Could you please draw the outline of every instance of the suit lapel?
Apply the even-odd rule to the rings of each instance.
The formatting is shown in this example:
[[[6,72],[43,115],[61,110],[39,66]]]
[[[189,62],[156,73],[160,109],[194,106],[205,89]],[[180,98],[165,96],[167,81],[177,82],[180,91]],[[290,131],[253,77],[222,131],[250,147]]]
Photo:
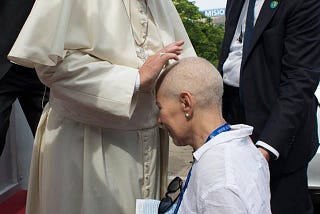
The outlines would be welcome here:
[[[254,27],[254,31],[252,37],[252,42],[248,49],[247,53],[244,57],[243,55],[242,63],[242,67],[246,62],[248,57],[252,51],[253,48],[256,44],[261,35],[271,20],[275,13],[279,7],[279,4],[277,7],[273,8],[271,6],[272,2],[273,2],[277,1],[280,5],[280,0],[265,0],[265,1],[262,7],[255,25]]]

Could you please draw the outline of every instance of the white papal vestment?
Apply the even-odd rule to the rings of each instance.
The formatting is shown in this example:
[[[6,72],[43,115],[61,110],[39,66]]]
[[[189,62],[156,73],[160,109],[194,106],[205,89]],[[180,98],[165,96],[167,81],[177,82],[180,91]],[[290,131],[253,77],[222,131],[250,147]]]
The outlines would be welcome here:
[[[34,7],[8,57],[14,62],[29,67],[35,67],[41,81],[51,89],[50,101],[42,114],[35,139],[27,204],[27,214],[56,214],[135,213],[135,198],[158,198],[160,190],[160,149],[159,131],[157,127],[157,110],[153,92],[135,92],[134,89],[139,67],[144,63],[138,58],[132,31],[132,25],[137,37],[145,36],[140,33],[145,27],[142,22],[140,30],[138,21],[148,19],[148,31],[144,48],[150,56],[164,46],[178,40],[185,40],[183,56],[196,56],[179,16],[170,0],[148,0],[148,9],[139,1],[132,1],[130,6],[127,0],[36,0]]]

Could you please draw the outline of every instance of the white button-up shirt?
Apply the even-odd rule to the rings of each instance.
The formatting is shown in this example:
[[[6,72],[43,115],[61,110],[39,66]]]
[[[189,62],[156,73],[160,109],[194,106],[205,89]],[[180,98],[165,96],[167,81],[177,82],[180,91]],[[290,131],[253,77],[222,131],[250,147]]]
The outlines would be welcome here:
[[[195,163],[192,168],[191,177],[178,212],[180,214],[204,213],[217,214],[267,214],[271,213],[270,204],[269,173],[268,164],[265,159],[252,142],[248,136],[251,135],[253,128],[246,125],[233,125],[230,131],[224,132],[213,138],[194,152]]]
[[[225,62],[223,66],[223,80],[225,84],[236,87],[239,87],[240,74],[240,70],[242,59],[242,55],[243,43],[240,39],[239,41],[240,34],[244,35],[245,33],[245,25],[248,8],[248,6],[249,0],[246,0],[243,6],[238,22],[234,37],[231,43],[230,47],[230,51],[228,57]],[[255,24],[262,7],[264,0],[256,0],[254,14],[254,24]]]

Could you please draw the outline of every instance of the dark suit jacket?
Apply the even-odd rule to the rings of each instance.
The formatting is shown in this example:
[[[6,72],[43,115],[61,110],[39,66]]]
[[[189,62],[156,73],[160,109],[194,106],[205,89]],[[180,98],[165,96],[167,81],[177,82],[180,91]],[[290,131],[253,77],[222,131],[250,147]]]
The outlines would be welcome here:
[[[34,3],[34,0],[2,0],[0,10],[0,27],[1,31],[0,36],[0,78],[2,78],[8,71],[12,65],[7,59],[7,55],[9,52],[15,41],[15,40],[19,33],[28,15],[29,14]]]
[[[318,146],[317,126],[316,117],[317,102],[314,93],[319,82],[320,62],[320,0],[278,0],[278,6],[273,9],[269,6],[273,0],[265,0],[264,4],[255,25],[253,38],[247,56],[243,56],[243,61],[240,73],[240,84],[241,98],[245,113],[246,123],[255,127],[252,137],[255,142],[260,140],[270,145],[280,153],[280,159],[270,162],[271,177],[284,173],[289,173],[307,164],[315,153]],[[223,73],[222,66],[228,56],[230,46],[237,24],[244,0],[228,0],[226,11],[226,30],[218,69]]]

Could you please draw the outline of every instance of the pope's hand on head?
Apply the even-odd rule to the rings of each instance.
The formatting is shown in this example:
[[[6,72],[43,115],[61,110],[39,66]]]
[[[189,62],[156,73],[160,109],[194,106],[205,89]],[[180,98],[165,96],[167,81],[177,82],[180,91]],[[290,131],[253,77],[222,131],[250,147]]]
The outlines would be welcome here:
[[[151,56],[149,56],[145,62],[139,70],[140,80],[140,90],[143,91],[150,91],[152,88],[156,80],[164,66],[168,63],[169,60],[179,60],[178,56],[181,54],[183,49],[182,46],[184,43],[184,41],[178,41],[170,44],[166,46]]]

